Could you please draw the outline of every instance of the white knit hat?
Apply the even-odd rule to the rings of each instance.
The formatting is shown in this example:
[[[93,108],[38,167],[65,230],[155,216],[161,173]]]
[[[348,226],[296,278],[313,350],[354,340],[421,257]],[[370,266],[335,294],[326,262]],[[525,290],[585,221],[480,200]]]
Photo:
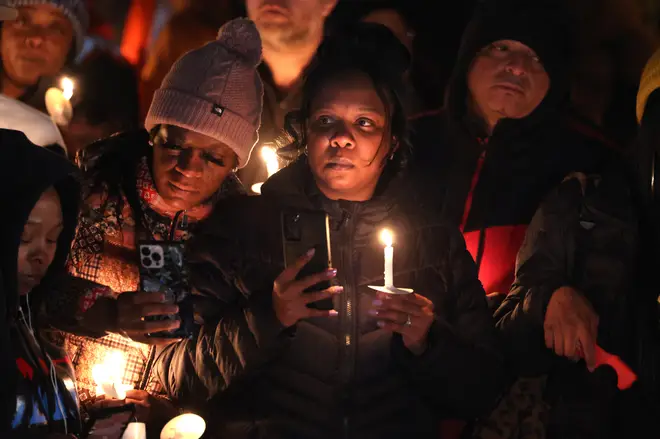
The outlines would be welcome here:
[[[15,8],[23,6],[32,6],[48,4],[60,9],[65,16],[69,19],[72,24],[74,32],[74,42],[77,54],[82,50],[86,33],[89,25],[89,17],[84,0],[6,0],[6,5]]]

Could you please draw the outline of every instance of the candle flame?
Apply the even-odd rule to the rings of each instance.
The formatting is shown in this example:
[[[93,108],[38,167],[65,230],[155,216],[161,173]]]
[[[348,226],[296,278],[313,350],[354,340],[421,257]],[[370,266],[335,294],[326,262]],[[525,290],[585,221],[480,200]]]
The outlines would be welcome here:
[[[271,176],[275,173],[279,171],[279,163],[276,151],[273,147],[268,146],[264,146],[261,150],[261,158],[265,161],[269,178]]]
[[[69,78],[68,77],[64,77],[61,81],[61,87],[63,92],[63,96],[66,100],[70,100],[73,94],[74,89],[74,85],[73,81]]]
[[[103,362],[93,366],[92,371],[92,377],[97,387],[96,391],[97,395],[103,395],[107,393],[103,388],[114,385],[114,389],[119,396],[124,396],[117,399],[125,399],[125,391],[133,388],[133,386],[123,384],[122,381],[126,366],[126,357],[123,352],[115,350],[107,353]]]
[[[381,231],[380,238],[381,242],[386,246],[389,247],[393,245],[393,236],[392,232],[388,229],[384,229]]]

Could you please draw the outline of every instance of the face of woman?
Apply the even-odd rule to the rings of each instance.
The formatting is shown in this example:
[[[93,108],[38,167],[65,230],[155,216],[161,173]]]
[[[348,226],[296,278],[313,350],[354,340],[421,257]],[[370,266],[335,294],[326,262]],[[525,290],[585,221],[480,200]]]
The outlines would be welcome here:
[[[237,156],[228,146],[217,140],[196,132],[173,126],[163,126],[154,138],[153,157],[153,169],[154,181],[159,194],[171,207],[180,210],[186,210],[204,203],[216,193],[225,179],[237,165]]]
[[[63,228],[63,215],[59,197],[55,189],[52,188],[44,192],[32,210],[26,223],[21,238],[18,253],[18,278],[19,292],[22,296],[28,293],[41,282],[55,256],[59,236]]]
[[[308,159],[313,175],[320,190],[330,199],[343,199],[353,201],[365,201],[372,197],[388,156],[391,154],[394,141],[390,135],[390,122],[385,105],[368,76],[360,72],[348,72],[325,83],[311,102],[310,115],[307,125],[307,137]]]

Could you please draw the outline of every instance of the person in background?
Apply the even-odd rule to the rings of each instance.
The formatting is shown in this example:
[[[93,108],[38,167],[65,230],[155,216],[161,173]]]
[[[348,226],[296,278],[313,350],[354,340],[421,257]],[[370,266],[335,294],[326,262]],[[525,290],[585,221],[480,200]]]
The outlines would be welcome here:
[[[230,0],[193,0],[184,2],[174,11],[158,34],[149,51],[140,75],[140,93],[143,111],[148,109],[154,94],[176,60],[190,50],[195,49],[216,38],[218,29],[225,23],[237,16]]]
[[[72,64],[78,52],[82,50],[84,38],[88,23],[88,14],[83,0],[7,0],[6,4],[19,10],[17,19],[4,22],[0,31],[0,55],[2,62],[0,66],[0,92],[6,96],[23,101],[45,112],[44,93],[51,86],[66,66]]]
[[[334,9],[338,0],[288,0],[275,3],[267,0],[246,0],[247,16],[255,22],[262,38],[264,60],[259,72],[264,83],[264,107],[260,132],[260,143],[257,148],[266,143],[275,143],[283,132],[286,114],[298,108],[300,99],[300,92],[305,70],[309,65],[324,37],[326,20]],[[264,182],[267,178],[267,170],[260,154],[255,154],[239,175],[249,191],[255,183]]]
[[[31,143],[25,135],[18,131],[0,129],[0,145],[4,160],[12,164],[0,175],[1,187],[0,198],[4,206],[12,206],[3,213],[3,226],[0,230],[2,249],[0,261],[0,308],[3,314],[0,320],[0,338],[2,382],[0,396],[0,435],[4,438],[29,438],[49,439],[70,438],[82,431],[73,370],[64,352],[47,342],[42,333],[47,326],[43,320],[42,306],[47,298],[57,293],[51,288],[56,277],[66,273],[65,264],[76,227],[80,192],[75,167],[64,158]]]
[[[82,328],[96,334],[97,338],[66,335],[63,342],[75,365],[81,399],[86,404],[96,401],[92,367],[113,350],[123,351],[126,357],[124,383],[135,387],[128,397],[152,408],[155,399],[147,396],[145,389],[150,388],[150,360],[155,352],[155,347],[140,343],[148,340],[144,334],[176,329],[180,321],[144,321],[144,316],[177,314],[177,306],[164,304],[162,293],[140,293],[137,248],[138,240],[187,240],[218,199],[244,192],[234,172],[246,164],[256,140],[262,106],[262,86],[256,69],[261,59],[260,39],[254,23],[244,18],[229,22],[221,28],[217,40],[184,55],[174,66],[155,95],[145,123],[146,130],[116,135],[87,147],[80,158],[84,178],[83,191],[84,203],[68,266],[73,277],[60,286],[65,293],[60,300],[49,304],[49,313],[53,326],[71,333],[79,333]],[[76,287],[79,278],[94,282],[96,286],[84,289]],[[155,344],[160,340],[151,338],[148,342]]]
[[[617,155],[598,139],[588,137],[571,129],[562,117],[562,104],[568,97],[568,70],[570,43],[559,8],[551,2],[534,3],[533,7],[519,0],[506,0],[502,2],[483,2],[466,31],[454,74],[449,86],[445,108],[435,114],[428,114],[414,121],[415,160],[421,173],[429,174],[435,204],[450,221],[460,226],[469,250],[476,262],[486,293],[501,300],[509,290],[514,277],[515,260],[528,224],[545,195],[572,171],[594,172]]]
[[[413,50],[415,37],[415,32],[411,24],[402,13],[394,7],[389,7],[385,4],[380,7],[372,8],[361,20],[368,23],[378,23],[383,25],[390,29],[393,33],[406,48],[411,55],[411,67],[404,73],[404,77],[408,90],[406,99],[406,103],[408,114],[413,115],[422,112],[422,104],[414,87],[412,80],[412,69],[415,64],[415,55]]]
[[[654,436],[659,426],[650,427],[655,416],[652,403],[655,399],[647,387],[651,385],[647,352],[658,348],[648,341],[656,331],[657,320],[647,318],[657,304],[649,293],[658,287],[649,270],[654,265],[643,259],[641,240],[645,233],[641,219],[642,212],[626,169],[602,169],[601,175],[570,174],[545,200],[531,222],[517,260],[516,278],[510,292],[495,315],[508,354],[509,370],[517,376],[528,377],[547,376],[542,400],[550,407],[545,426],[548,438],[604,438]],[[641,376],[631,389],[617,390],[617,376],[610,367],[597,367],[598,347],[620,357]]]
[[[157,360],[158,377],[176,406],[205,415],[210,431],[221,437],[230,437],[233,425],[247,425],[269,437],[296,438],[438,438],[438,419],[448,415],[477,416],[493,404],[499,391],[503,369],[493,322],[472,260],[456,227],[443,223],[420,203],[419,190],[405,169],[409,148],[402,76],[409,63],[409,54],[390,31],[382,25],[362,24],[324,40],[302,89],[302,104],[296,120],[293,147],[304,151],[300,158],[266,181],[261,197],[242,197],[221,203],[190,243],[191,271],[195,289],[209,302],[199,308],[204,322],[197,337],[167,346]],[[317,210],[329,215],[333,268],[308,276],[296,277],[315,254],[311,250],[284,268],[281,228],[282,212]],[[383,283],[383,246],[377,239],[383,228],[394,231],[394,284],[415,289],[410,295],[377,294],[367,287]],[[304,294],[307,289],[323,281],[333,284],[328,290]],[[334,311],[312,305],[323,299],[333,300]]]
[[[69,157],[73,159],[77,152],[96,141],[110,136],[115,133],[136,131],[140,128],[139,109],[138,83],[136,74],[133,67],[121,57],[104,50],[98,50],[89,54],[72,72],[78,96],[73,107],[73,117],[69,124],[61,129],[66,140]]]

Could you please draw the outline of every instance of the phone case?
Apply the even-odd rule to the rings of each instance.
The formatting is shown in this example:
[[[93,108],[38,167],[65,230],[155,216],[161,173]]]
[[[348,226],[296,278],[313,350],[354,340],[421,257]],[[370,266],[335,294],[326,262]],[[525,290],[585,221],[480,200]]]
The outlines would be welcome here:
[[[319,211],[284,211],[281,219],[285,267],[291,266],[297,260],[313,247],[316,251],[313,258],[300,272],[296,279],[300,279],[324,271],[332,267],[329,218],[325,212]],[[332,300],[328,299],[307,305],[314,308],[326,310],[333,309]],[[330,287],[331,283],[327,281],[316,285],[306,290],[306,292],[319,291]]]
[[[177,330],[148,334],[148,336],[170,338],[188,338],[192,336],[192,330],[194,322],[188,275],[183,256],[183,244],[179,242],[144,242],[139,244],[140,266],[140,283],[141,291],[148,292],[162,292],[165,296],[165,302],[179,305],[179,312],[178,316],[181,321],[181,325]],[[174,320],[175,316],[160,316],[146,317],[145,320]]]

